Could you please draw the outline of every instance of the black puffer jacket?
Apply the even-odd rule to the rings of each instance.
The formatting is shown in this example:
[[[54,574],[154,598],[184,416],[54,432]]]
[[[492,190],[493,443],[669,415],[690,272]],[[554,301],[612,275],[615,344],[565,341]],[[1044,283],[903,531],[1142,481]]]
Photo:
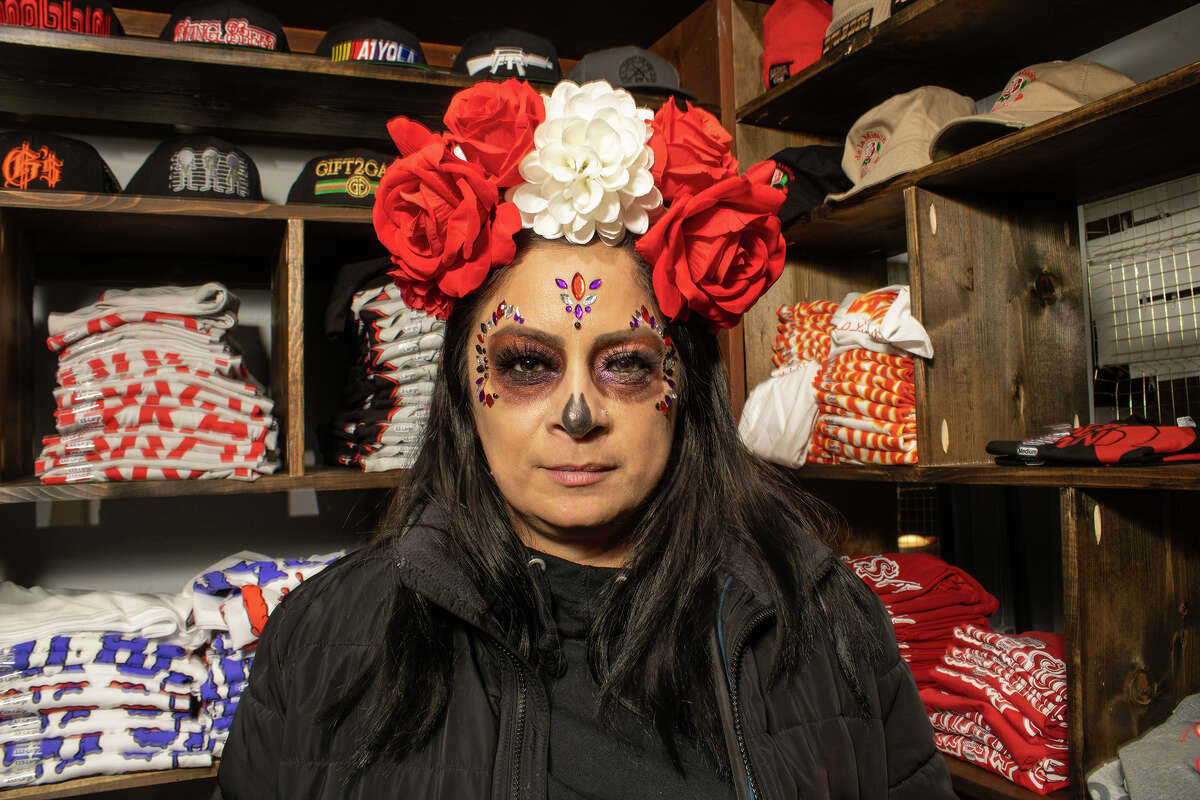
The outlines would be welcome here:
[[[420,526],[401,538],[397,552],[349,558],[302,584],[272,615],[261,638],[248,689],[242,698],[220,768],[219,782],[226,800],[265,800],[269,798],[413,798],[545,800],[549,708],[546,694],[531,667],[501,644],[504,639],[485,616],[482,596],[447,554],[447,536]],[[954,797],[942,757],[933,748],[932,732],[908,667],[899,657],[886,613],[876,600],[878,623],[890,645],[885,661],[867,690],[870,712],[864,720],[836,663],[832,641],[817,641],[811,658],[798,674],[771,687],[768,682],[774,638],[773,613],[752,577],[733,570],[724,583],[712,637],[713,668],[722,672],[730,691],[721,695],[726,736],[738,797],[759,800],[876,798],[926,800]],[[368,696],[335,733],[315,721],[316,714],[344,690],[379,644],[394,569],[406,590],[418,592],[462,622],[453,628],[454,684],[445,720],[426,746],[402,762],[380,759],[348,786],[344,778]],[[824,560],[835,558],[825,546],[812,539],[807,557]]]

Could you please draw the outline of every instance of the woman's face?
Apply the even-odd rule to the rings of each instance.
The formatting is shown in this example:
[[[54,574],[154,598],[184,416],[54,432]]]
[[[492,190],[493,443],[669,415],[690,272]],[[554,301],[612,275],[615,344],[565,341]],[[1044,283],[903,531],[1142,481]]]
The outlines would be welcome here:
[[[670,341],[662,334],[652,296],[637,279],[638,267],[628,249],[597,244],[582,246],[543,242],[524,250],[483,300],[467,362],[475,425],[494,480],[510,508],[514,526],[527,544],[558,555],[578,558],[620,552],[635,509],[646,500],[662,476],[670,451],[674,422],[674,382],[679,370]]]

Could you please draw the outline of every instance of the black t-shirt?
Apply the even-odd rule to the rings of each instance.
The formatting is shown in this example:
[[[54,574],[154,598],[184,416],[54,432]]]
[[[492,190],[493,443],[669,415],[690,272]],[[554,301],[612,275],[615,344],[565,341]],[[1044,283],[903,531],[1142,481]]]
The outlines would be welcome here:
[[[551,713],[550,718],[548,800],[604,800],[662,798],[700,800],[728,800],[734,797],[732,786],[723,781],[693,740],[677,739],[684,772],[676,771],[655,731],[629,711],[621,710],[616,725],[631,741],[624,741],[600,728],[597,711],[598,686],[588,666],[586,640],[602,587],[620,571],[614,568],[588,567],[536,552],[546,563],[553,601],[552,608],[566,664],[565,673],[548,685]]]

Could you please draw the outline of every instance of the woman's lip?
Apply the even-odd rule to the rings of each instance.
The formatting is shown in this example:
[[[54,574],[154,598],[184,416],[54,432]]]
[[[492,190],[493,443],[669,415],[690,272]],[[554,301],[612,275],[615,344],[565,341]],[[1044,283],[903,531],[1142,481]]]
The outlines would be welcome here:
[[[591,485],[602,480],[615,468],[607,465],[591,464],[582,465],[557,465],[543,468],[548,472],[551,479],[563,486],[576,487]]]

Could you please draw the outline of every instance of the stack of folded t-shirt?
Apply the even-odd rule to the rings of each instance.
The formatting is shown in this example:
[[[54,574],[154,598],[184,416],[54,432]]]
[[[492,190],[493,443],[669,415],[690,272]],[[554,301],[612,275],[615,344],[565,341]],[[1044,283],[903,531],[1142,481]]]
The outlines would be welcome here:
[[[986,617],[998,610],[998,601],[969,573],[927,553],[892,553],[888,554],[843,557],[847,564],[882,600],[892,620],[901,654],[912,669],[919,687],[935,686],[930,670],[942,665],[942,659],[957,627],[971,625],[981,628],[988,628]]]
[[[776,368],[783,368],[804,361],[813,361],[823,365],[827,359],[832,345],[830,334],[833,328],[833,318],[838,306],[827,299],[781,306],[777,312],[780,321],[773,350],[772,361]]]
[[[213,756],[220,756],[229,733],[239,700],[248,685],[257,641],[269,616],[284,596],[306,579],[319,572],[343,554],[339,552],[298,559],[275,559],[255,553],[242,552],[217,562],[191,581],[184,592],[190,599],[194,624],[207,635],[208,643],[203,652],[204,674],[198,693],[200,700],[200,717],[210,732],[209,745]]]
[[[194,652],[199,639],[186,621],[188,610],[182,596],[140,595],[112,592],[55,593],[4,583],[0,585],[0,787],[52,783],[78,777],[211,765],[207,726],[192,713],[192,700],[205,676],[205,669]]]
[[[925,670],[925,677],[935,684],[922,686],[921,694],[934,728],[936,745],[942,752],[973,762],[1031,791],[1044,794],[1066,787],[1068,782],[1067,691],[1063,636],[1037,631],[1009,637],[974,625],[957,626],[940,664]]]
[[[832,347],[816,386],[818,412],[809,459],[810,463],[917,464],[915,387],[912,356],[932,357],[932,346],[923,326],[911,315],[908,286],[889,286],[872,292],[847,295],[834,315],[830,332]]]
[[[328,428],[330,457],[337,463],[371,472],[410,468],[414,463],[426,425],[443,341],[444,322],[404,304],[398,287],[388,279],[386,283],[357,291],[352,297],[350,311],[356,353],[340,410]]]
[[[188,287],[161,287],[106,291],[96,303],[69,313],[50,313],[48,347],[59,355],[55,419],[58,435],[46,437],[35,468],[43,483],[228,477],[249,480],[274,472],[278,465],[273,403],[225,342],[226,333],[237,324],[238,298],[217,282]]]

